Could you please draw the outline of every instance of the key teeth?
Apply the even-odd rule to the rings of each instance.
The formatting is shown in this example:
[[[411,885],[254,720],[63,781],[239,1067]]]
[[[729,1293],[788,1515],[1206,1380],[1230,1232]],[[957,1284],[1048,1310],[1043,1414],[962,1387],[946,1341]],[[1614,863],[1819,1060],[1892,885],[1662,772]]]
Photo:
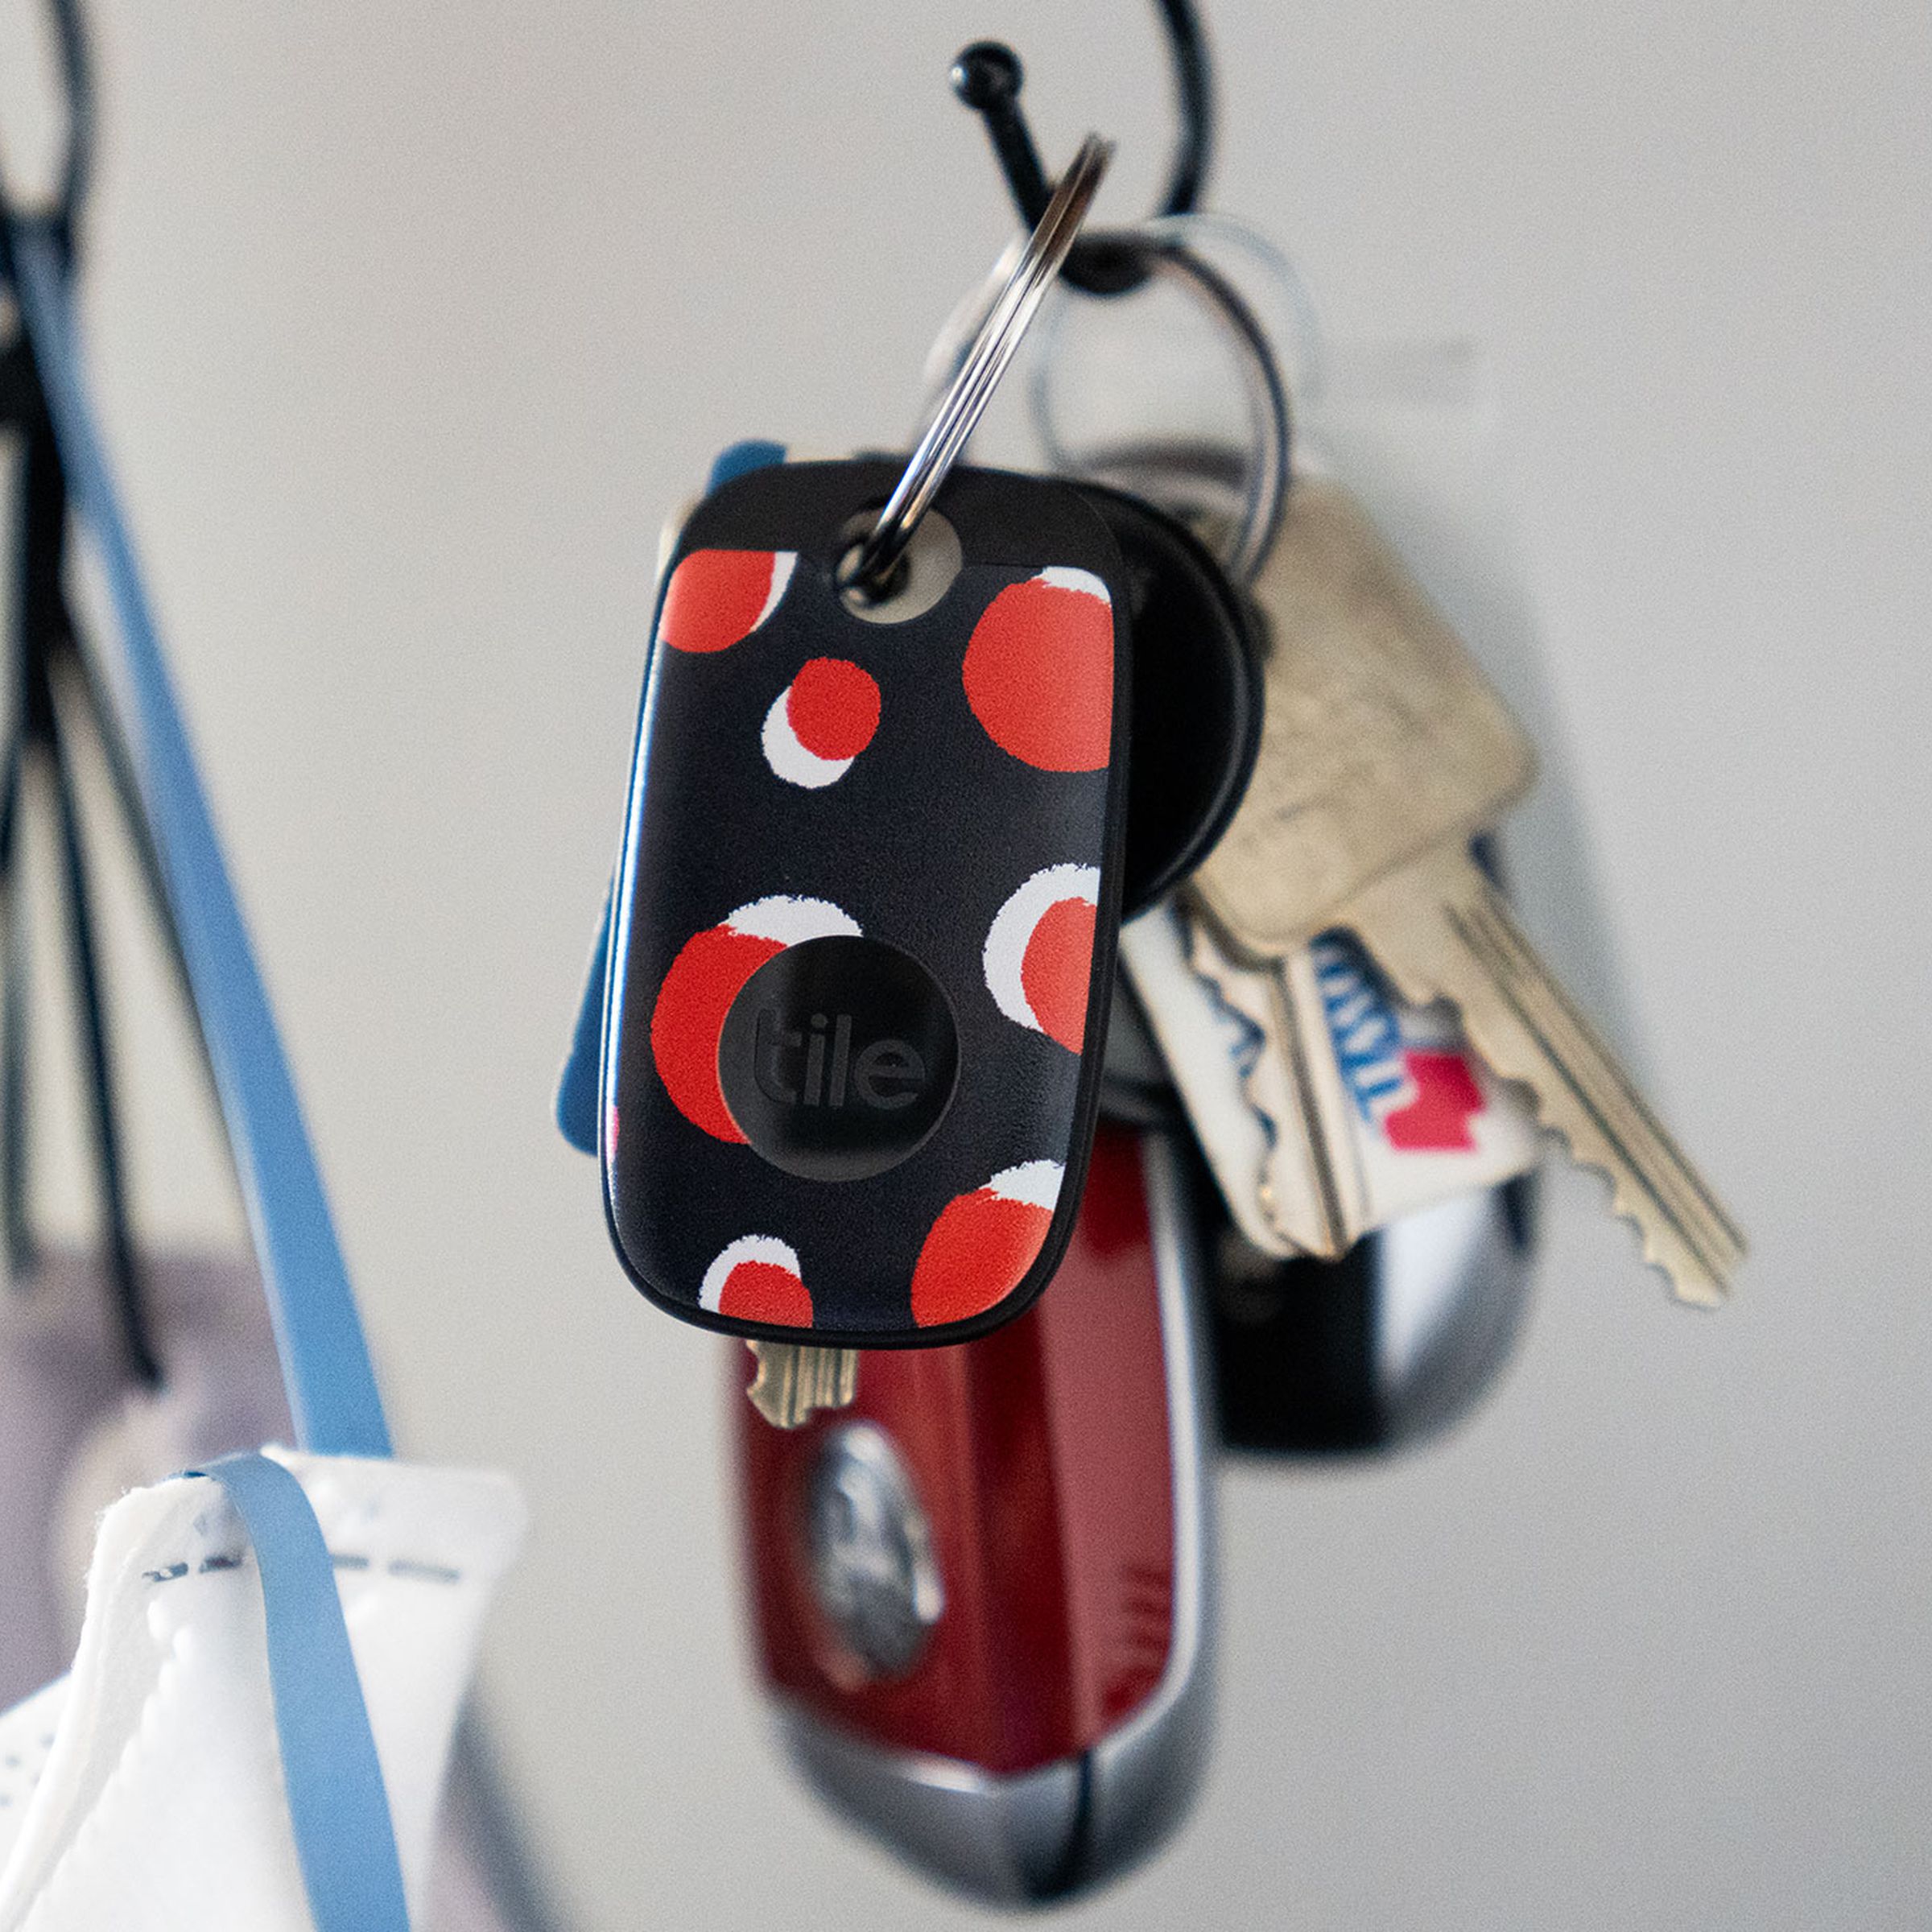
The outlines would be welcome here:
[[[1260,1030],[1233,999],[1224,974],[1241,968],[1210,943],[1196,923],[1190,932],[1187,960],[1191,970],[1203,982],[1217,1005],[1240,1025],[1260,1036]],[[1241,1094],[1263,1125],[1272,1145],[1279,1147],[1283,1125],[1258,1090],[1259,1051],[1239,1075]],[[1315,1253],[1319,1258],[1334,1259],[1335,1256],[1307,1249],[1283,1229],[1272,1180],[1265,1167],[1257,1188],[1257,1200],[1267,1223],[1283,1241],[1291,1241],[1296,1253]]]
[[[1732,1275],[1746,1253],[1744,1237],[1619,1066],[1615,1057],[1544,964],[1501,894],[1458,855],[1451,891],[1443,902],[1450,927],[1529,1034],[1560,1043],[1551,1055],[1580,1092],[1579,1067],[1592,1068],[1591,1090],[1608,1089],[1626,1118],[1619,1127],[1600,1121],[1603,1133],[1637,1166],[1636,1146],[1645,1146],[1647,1166],[1659,1176],[1653,1188],[1662,1222],[1644,1214],[1625,1176],[1579,1146],[1537,1086],[1502,1068],[1486,1043],[1483,1017],[1439,986],[1456,1004],[1469,1042],[1491,1070],[1525,1090],[1539,1123],[1561,1139],[1577,1163],[1605,1176],[1614,1212],[1637,1228],[1645,1260],[1666,1274],[1676,1298],[1690,1305],[1715,1307],[1728,1297]],[[1663,1198],[1666,1179],[1674,1199]]]
[[[1636,1232],[1643,1261],[1664,1275],[1674,1299],[1682,1305],[1715,1310],[1724,1307],[1732,1294],[1731,1276],[1748,1252],[1742,1237],[1728,1226],[1706,1236],[1710,1253],[1703,1253],[1686,1238],[1686,1263],[1674,1266],[1651,1224],[1634,1205],[1629,1187],[1620,1181],[1614,1170],[1579,1151],[1562,1126],[1555,1122],[1534,1086],[1514,1080],[1511,1084],[1527,1096],[1540,1128],[1561,1141],[1573,1162],[1602,1179],[1609,1195],[1613,1213]]]
[[[762,1350],[753,1350],[757,1373],[746,1388],[746,1397],[758,1413],[770,1425],[784,1430],[800,1426],[807,1418],[795,1413],[786,1397],[785,1384],[790,1381],[790,1375],[782,1375],[775,1364]]]

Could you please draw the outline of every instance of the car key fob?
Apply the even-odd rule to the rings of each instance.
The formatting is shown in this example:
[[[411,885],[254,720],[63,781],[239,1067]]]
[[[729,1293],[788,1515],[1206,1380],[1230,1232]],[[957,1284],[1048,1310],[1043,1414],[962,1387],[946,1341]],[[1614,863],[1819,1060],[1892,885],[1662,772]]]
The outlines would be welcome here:
[[[600,1151],[608,1219],[620,1259],[642,1291],[671,1313],[745,1337],[873,1349],[963,1340],[1021,1312],[1052,1272],[1072,1226],[1092,1129],[1118,919],[1126,791],[1129,646],[1123,562],[1104,522],[1075,487],[1043,479],[958,469],[919,528],[898,583],[876,605],[840,587],[840,569],[897,479],[890,461],[758,467],[716,487],[687,518],[663,585],[646,679],[613,912],[602,1046]]]
[[[1057,1897],[1105,1880],[1155,1847],[1184,1815],[1204,1760],[1209,1719],[1212,1604],[1203,1407],[1196,1381],[1197,1281],[1178,1141],[1103,1125],[1071,1244],[1049,1291],[1022,1319],[961,1348],[863,1357],[855,1406],[791,1432],[774,1429],[737,1400],[743,1534],[760,1667],[788,1753],[828,1804],[928,1875],[994,1903]]]
[[[1250,1245],[1231,1224],[1217,1191],[1203,1190],[1209,1349],[1223,1447],[1268,1456],[1345,1455],[1418,1446],[1472,1412],[1492,1389],[1522,1331],[1530,1298],[1536,1176],[1527,1174],[1407,1215],[1365,1236],[1337,1261],[1266,1256]]]

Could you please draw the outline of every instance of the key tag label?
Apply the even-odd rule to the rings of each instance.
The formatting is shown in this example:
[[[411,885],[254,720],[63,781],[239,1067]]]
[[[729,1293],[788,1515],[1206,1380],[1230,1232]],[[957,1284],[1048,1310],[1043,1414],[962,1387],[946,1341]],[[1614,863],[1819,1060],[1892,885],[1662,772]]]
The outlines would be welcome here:
[[[1121,555],[1100,518],[1071,485],[997,472],[955,469],[921,528],[902,617],[890,600],[866,610],[841,585],[840,569],[899,474],[896,463],[848,462],[759,468],[723,484],[687,520],[662,592],[645,690],[617,894],[602,1058],[600,1151],[609,1223],[625,1269],[652,1301],[690,1321],[746,1335],[848,1347],[964,1340],[1022,1311],[1053,1270],[1071,1228],[1092,1132],[1119,909],[1128,737],[1128,599]]]

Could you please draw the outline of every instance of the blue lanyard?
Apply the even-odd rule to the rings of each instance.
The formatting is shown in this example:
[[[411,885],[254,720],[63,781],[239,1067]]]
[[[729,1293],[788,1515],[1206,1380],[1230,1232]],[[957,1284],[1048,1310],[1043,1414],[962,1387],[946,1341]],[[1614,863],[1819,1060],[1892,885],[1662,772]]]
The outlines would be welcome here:
[[[71,301],[56,237],[45,221],[14,219],[9,236],[16,290],[71,493],[97,543],[117,619],[118,651],[110,682],[120,700],[142,801],[151,823],[264,1278],[298,1442],[317,1453],[388,1456],[390,1442],[361,1323],[291,1074],[210,814],[80,374]]]
[[[200,779],[81,376],[62,250],[47,222],[10,220],[6,236],[15,291],[70,492],[98,547],[117,619],[118,654],[111,667],[142,803],[149,821],[262,1268],[298,1440],[318,1454],[388,1457],[390,1443],[358,1314],[289,1070]],[[287,1802],[304,1885],[317,1932],[409,1932],[407,1906],[388,1799],[328,1554],[317,1519],[299,1482],[281,1465],[254,1454],[213,1463],[204,1472],[224,1485],[255,1552],[263,1598],[268,1660]]]
[[[287,1800],[299,1863],[316,1932],[408,1932],[407,1904],[386,1790],[336,1589],[332,1558],[301,1484],[279,1463],[252,1453],[222,1458],[194,1472],[220,1481],[242,1521],[255,1554],[265,1607],[266,1646]]]

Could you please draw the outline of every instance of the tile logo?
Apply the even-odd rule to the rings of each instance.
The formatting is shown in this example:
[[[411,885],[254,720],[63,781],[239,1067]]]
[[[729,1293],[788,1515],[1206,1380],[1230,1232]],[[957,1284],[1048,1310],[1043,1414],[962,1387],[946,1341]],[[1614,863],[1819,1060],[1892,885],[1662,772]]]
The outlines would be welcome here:
[[[717,1072],[723,1101],[740,1133],[762,1158],[788,1173],[823,1181],[856,1180],[882,1173],[912,1154],[936,1127],[950,1104],[958,1071],[957,1033],[950,1004],[932,975],[910,955],[882,942],[848,934],[813,938],[778,952],[748,977],[730,1005],[719,1036]]]

